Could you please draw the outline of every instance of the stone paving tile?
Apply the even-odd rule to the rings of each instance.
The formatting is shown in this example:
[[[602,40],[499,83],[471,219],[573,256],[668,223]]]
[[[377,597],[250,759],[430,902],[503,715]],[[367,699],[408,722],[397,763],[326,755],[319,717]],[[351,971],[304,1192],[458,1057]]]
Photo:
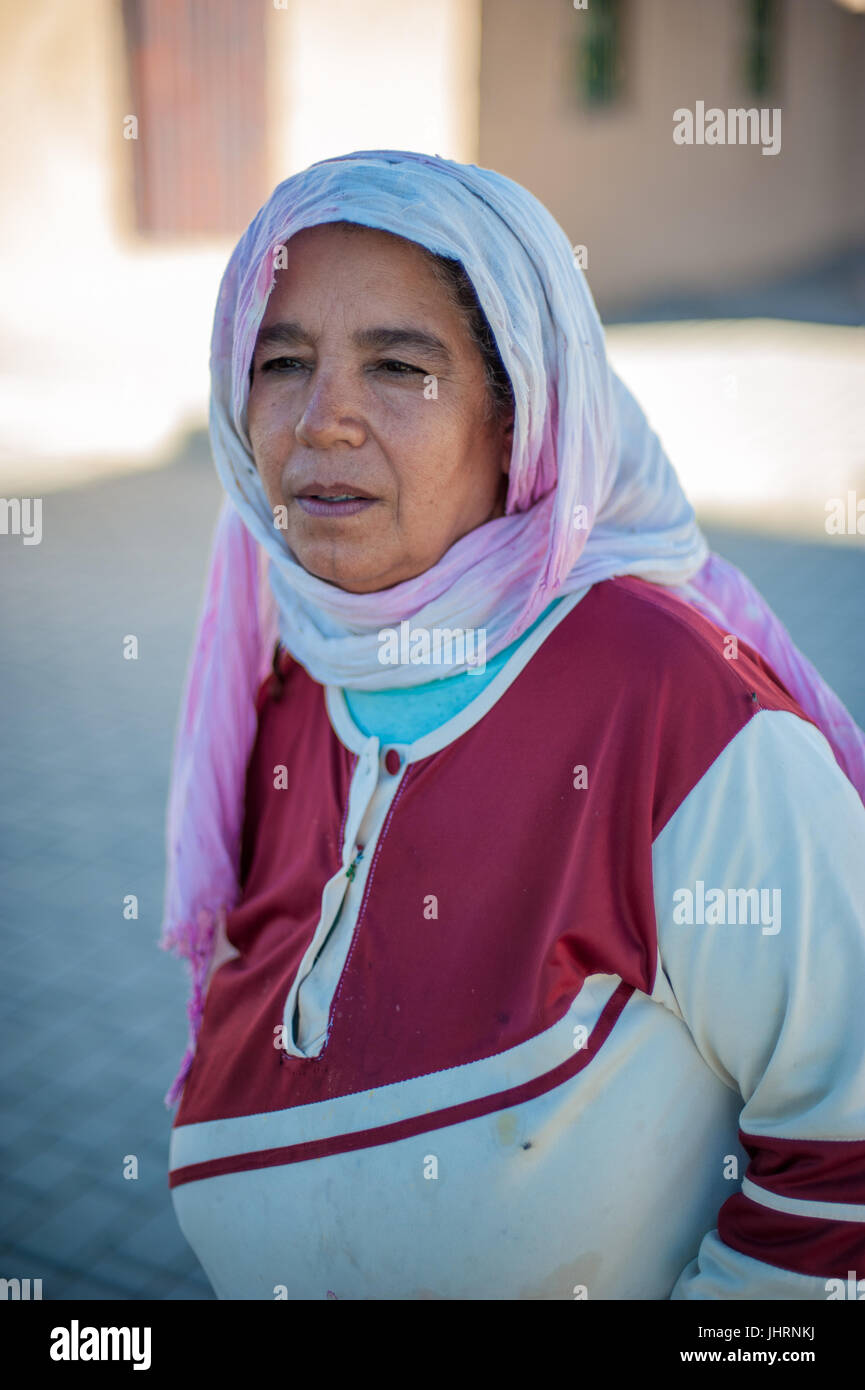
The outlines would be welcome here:
[[[215,1300],[215,1295],[210,1285],[203,1278],[196,1280],[189,1278],[174,1279],[170,1282],[164,1277],[155,1276],[150,1285],[143,1288],[141,1298],[145,1300],[162,1299]]]
[[[102,1256],[91,1264],[88,1271],[90,1276],[106,1283],[117,1291],[116,1297],[140,1298],[144,1296],[143,1290],[151,1284],[155,1275],[160,1275],[167,1285],[167,1275],[133,1259],[127,1254],[108,1253]]]
[[[169,1299],[202,1300],[208,1300],[215,1301],[216,1297],[210,1284],[191,1277],[175,1285],[161,1296]]]
[[[30,1230],[26,1238],[26,1246],[32,1253],[60,1260],[74,1268],[86,1269],[88,1261],[116,1247],[116,1243],[136,1228],[137,1223],[131,1219],[127,1207],[102,1188],[85,1191]]]
[[[10,1173],[11,1177],[18,1180],[21,1186],[40,1194],[46,1191],[52,1192],[60,1181],[74,1173],[80,1175],[80,1165],[78,1159],[63,1147],[56,1146],[43,1149],[35,1154],[22,1159],[18,1165],[11,1168]]]
[[[15,1108],[23,1100],[27,1099],[37,1090],[46,1084],[48,1079],[40,1069],[26,1063],[14,1070],[4,1071],[0,1083],[0,1116]]]
[[[57,1297],[65,1301],[93,1301],[104,1302],[111,1296],[116,1297],[116,1292],[112,1286],[106,1282],[99,1282],[83,1274],[76,1277],[70,1277]]]
[[[104,1258],[88,1264],[86,1268],[76,1269],[57,1261],[23,1251],[16,1254],[0,1250],[0,1264],[3,1268],[32,1271],[31,1277],[42,1278],[42,1301],[92,1300],[97,1301],[123,1300],[135,1296],[134,1289],[143,1287],[153,1278],[153,1271],[141,1270],[135,1275],[129,1267],[126,1271],[126,1283],[119,1278],[120,1271],[103,1270]],[[134,1281],[131,1292],[127,1292],[130,1276]]]
[[[44,1208],[37,1193],[30,1189],[9,1180],[4,1173],[2,1200],[0,1200],[0,1243],[14,1247],[17,1242],[44,1216]]]
[[[166,1262],[166,1255],[176,1250],[176,1223],[172,1209],[163,1209],[135,1229],[124,1241],[123,1248],[133,1258],[152,1265],[157,1271]]]
[[[182,1298],[214,1300],[215,1296],[209,1283],[199,1269],[194,1257],[187,1247],[183,1266],[165,1264],[160,1268],[138,1261],[128,1254],[107,1254],[92,1263],[87,1272],[90,1277],[107,1284],[116,1290],[115,1297],[142,1300],[147,1299]]]

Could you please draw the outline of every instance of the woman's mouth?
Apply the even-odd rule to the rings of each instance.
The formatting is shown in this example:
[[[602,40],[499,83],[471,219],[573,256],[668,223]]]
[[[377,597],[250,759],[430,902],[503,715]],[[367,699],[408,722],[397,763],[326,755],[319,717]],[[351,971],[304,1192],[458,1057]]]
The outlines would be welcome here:
[[[309,515],[327,517],[347,516],[357,513],[374,505],[376,499],[361,491],[353,490],[348,486],[338,485],[317,488],[314,484],[295,497],[300,508]]]

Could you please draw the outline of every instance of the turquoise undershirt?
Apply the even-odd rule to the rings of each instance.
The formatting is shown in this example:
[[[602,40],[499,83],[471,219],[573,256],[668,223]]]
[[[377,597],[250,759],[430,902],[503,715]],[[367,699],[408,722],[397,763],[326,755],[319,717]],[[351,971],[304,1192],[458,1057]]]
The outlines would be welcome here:
[[[517,649],[543,620],[559,600],[555,600],[519,638],[487,662],[485,671],[476,673],[466,671],[429,681],[421,685],[378,691],[342,690],[353,721],[366,736],[378,736],[381,743],[407,744],[415,741],[447,721],[467,706],[494,678]]]

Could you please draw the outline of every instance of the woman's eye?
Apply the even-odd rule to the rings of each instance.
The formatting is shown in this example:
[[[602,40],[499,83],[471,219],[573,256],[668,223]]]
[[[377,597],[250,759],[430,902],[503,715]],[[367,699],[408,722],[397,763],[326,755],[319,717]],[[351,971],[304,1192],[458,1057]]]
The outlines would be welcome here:
[[[306,370],[310,365],[300,359],[288,357],[280,357],[267,360],[261,366],[262,373],[271,372],[282,374]],[[386,359],[376,364],[375,369],[384,371],[389,374],[397,375],[424,374],[424,369],[396,359]]]
[[[392,374],[398,375],[417,374],[423,374],[423,369],[407,363],[397,360],[389,359],[377,364],[384,370]]]
[[[298,368],[303,369],[307,365],[298,359],[287,357],[281,357],[274,359],[270,359],[262,364],[261,369],[262,372],[289,372]]]

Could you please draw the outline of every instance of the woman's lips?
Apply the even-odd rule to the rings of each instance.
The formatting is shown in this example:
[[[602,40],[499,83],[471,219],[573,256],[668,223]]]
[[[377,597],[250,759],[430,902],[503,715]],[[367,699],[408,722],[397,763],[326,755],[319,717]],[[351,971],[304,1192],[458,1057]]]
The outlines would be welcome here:
[[[368,508],[375,504],[375,498],[356,497],[343,498],[335,497],[331,498],[309,495],[307,496],[297,496],[296,501],[303,511],[312,516],[329,517],[340,517],[352,515]]]

